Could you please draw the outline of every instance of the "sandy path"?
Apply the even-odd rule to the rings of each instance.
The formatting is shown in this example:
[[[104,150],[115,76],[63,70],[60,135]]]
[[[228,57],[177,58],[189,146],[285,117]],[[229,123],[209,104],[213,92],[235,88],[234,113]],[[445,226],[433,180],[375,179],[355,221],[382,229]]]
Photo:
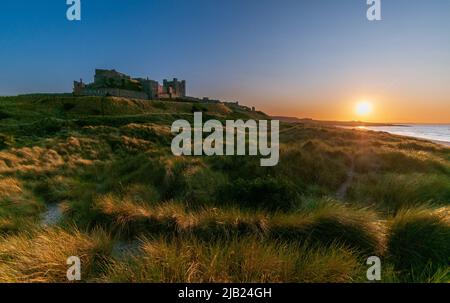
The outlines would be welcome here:
[[[60,221],[63,216],[62,212],[59,206],[61,206],[59,204],[55,203],[56,204],[51,204],[47,206],[47,210],[42,214],[41,219],[41,225],[44,226],[50,226],[55,225]]]
[[[346,199],[348,189],[352,183],[355,175],[355,163],[354,158],[352,158],[351,163],[351,165],[348,171],[347,172],[347,178],[343,184],[340,187],[336,194],[336,197],[340,200],[345,200],[345,197]]]

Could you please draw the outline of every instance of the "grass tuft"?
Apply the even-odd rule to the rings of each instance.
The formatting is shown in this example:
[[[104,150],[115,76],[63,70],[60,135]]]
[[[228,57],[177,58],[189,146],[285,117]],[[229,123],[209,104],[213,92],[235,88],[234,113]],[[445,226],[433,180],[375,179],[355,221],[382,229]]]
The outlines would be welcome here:
[[[403,273],[405,277],[413,278],[419,276],[432,277],[436,275],[441,275],[450,274],[450,211],[447,207],[438,209],[432,208],[421,207],[419,208],[401,210],[390,222],[390,231],[388,239],[388,254],[397,269]]]

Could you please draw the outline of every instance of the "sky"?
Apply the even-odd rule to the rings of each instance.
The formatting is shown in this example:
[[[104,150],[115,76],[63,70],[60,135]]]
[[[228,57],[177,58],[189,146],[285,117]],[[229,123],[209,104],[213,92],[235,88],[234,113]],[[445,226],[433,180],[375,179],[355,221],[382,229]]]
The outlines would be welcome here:
[[[450,0],[382,0],[382,21],[370,22],[366,19],[367,0],[122,0],[82,0],[82,21],[70,22],[66,19],[66,0],[40,0],[30,1],[2,0],[0,8],[0,95],[42,92],[71,92],[73,80],[93,81],[94,68],[112,68],[137,77],[150,77],[161,82],[165,78],[186,79],[190,96],[218,98],[256,107],[270,114],[332,120],[360,120],[386,122],[450,123]],[[356,104],[365,100],[372,102],[373,111],[365,117],[358,116],[354,109]]]

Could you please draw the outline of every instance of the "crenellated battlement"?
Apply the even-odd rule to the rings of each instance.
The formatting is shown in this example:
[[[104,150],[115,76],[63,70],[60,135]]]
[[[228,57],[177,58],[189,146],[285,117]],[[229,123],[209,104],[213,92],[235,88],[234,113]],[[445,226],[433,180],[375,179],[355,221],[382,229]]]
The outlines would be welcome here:
[[[115,70],[95,69],[94,82],[86,85],[81,78],[80,81],[74,81],[73,91],[74,95],[91,96],[113,96],[133,98],[144,99],[174,99],[186,97],[186,81],[184,80],[179,81],[175,78],[171,81],[163,80],[163,85],[160,85],[158,81],[147,78],[133,78],[130,76],[119,72]]]

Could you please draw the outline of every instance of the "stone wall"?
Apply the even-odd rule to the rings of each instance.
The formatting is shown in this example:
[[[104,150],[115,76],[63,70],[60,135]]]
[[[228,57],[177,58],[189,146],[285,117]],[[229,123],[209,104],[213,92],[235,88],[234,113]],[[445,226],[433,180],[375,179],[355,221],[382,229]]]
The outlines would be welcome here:
[[[146,79],[138,78],[134,80],[136,80],[139,81],[142,87],[143,91],[147,94],[150,99],[158,99],[159,97],[159,84],[157,81]]]
[[[89,96],[104,96],[108,95],[120,97],[140,99],[177,99],[186,97],[186,80],[179,81],[176,77],[171,81],[165,79],[163,85],[160,85],[158,81],[151,80],[148,78],[132,78],[128,75],[119,72],[113,69],[114,70],[95,69],[94,83],[86,84],[81,80],[79,82],[74,80],[74,86],[73,91],[74,95]]]
[[[122,89],[112,88],[100,88],[90,89],[86,88],[82,90],[81,90],[79,94],[79,95],[84,96],[112,96],[128,98],[133,99],[142,99],[146,100],[148,99],[148,95],[144,92],[126,90]]]

